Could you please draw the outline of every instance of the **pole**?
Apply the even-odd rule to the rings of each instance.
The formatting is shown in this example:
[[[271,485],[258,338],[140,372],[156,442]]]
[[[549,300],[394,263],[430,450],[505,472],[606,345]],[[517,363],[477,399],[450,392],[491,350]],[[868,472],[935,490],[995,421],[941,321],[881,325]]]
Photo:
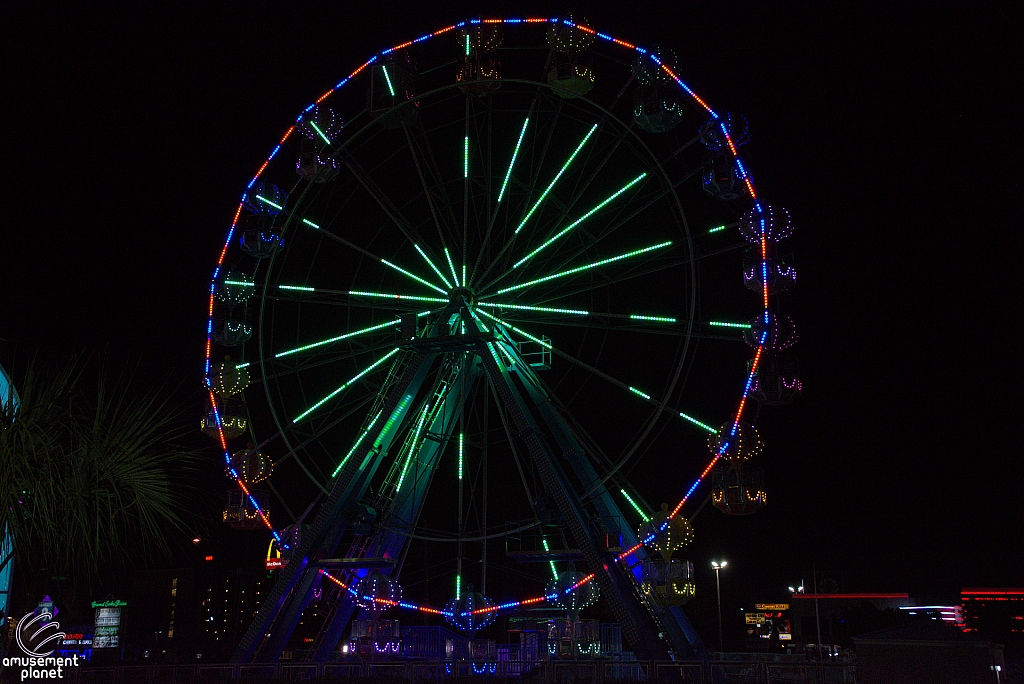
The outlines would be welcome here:
[[[822,663],[820,618],[817,587],[816,582],[816,565],[812,565],[812,570],[814,587],[815,603],[816,628],[817,630],[818,654],[818,662]]]
[[[723,640],[722,623],[721,598],[720,589],[720,567],[715,566],[716,577],[716,586],[718,615],[718,626],[719,644],[720,652],[724,652]]]

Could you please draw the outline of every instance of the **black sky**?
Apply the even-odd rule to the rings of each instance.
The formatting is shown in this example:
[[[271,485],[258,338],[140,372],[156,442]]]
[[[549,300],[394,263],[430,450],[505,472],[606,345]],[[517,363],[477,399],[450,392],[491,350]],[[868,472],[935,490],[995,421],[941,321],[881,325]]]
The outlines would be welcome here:
[[[792,212],[800,280],[784,306],[800,328],[804,396],[792,406],[774,411],[765,438],[769,507],[751,519],[728,518],[709,508],[698,519],[693,558],[705,587],[711,587],[710,557],[729,557],[736,571],[724,588],[728,605],[775,594],[816,567],[853,590],[894,590],[951,597],[962,587],[1024,583],[1021,363],[1022,345],[1020,205],[1023,178],[1011,151],[1021,151],[1020,116],[1009,104],[1021,97],[1019,48],[1012,48],[1009,8],[956,5],[919,13],[867,4],[837,8],[818,3],[647,3],[584,6],[582,14],[596,27],[642,45],[665,45],[679,53],[682,78],[718,109],[744,113],[754,131],[749,156],[762,196]],[[51,359],[83,348],[142,358],[146,365],[199,383],[208,280],[242,189],[300,109],[375,51],[476,14],[477,6],[457,2],[450,11],[414,2],[352,9],[349,3],[250,4],[221,9],[202,4],[96,6],[44,5],[6,26],[4,164],[0,333],[3,364],[37,350]],[[560,13],[537,3],[491,3],[484,15]],[[682,493],[695,473],[677,473]]]

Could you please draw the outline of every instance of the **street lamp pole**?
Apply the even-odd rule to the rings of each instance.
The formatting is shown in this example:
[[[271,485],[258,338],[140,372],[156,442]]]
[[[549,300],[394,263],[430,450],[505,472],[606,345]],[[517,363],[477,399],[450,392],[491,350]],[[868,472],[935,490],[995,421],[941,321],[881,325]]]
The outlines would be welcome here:
[[[717,597],[718,619],[718,624],[719,646],[720,652],[724,652],[723,640],[722,623],[721,597],[720,586],[720,570],[727,566],[727,561],[712,561],[712,566],[716,574],[716,589]]]

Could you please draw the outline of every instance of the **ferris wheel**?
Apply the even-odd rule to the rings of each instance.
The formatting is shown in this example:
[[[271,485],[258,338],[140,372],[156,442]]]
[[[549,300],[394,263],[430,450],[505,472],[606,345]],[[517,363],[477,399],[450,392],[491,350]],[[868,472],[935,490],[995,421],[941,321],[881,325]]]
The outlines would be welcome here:
[[[237,490],[230,495],[223,519],[237,528],[268,529],[285,564],[234,659],[274,661],[289,644],[303,611],[319,600],[319,625],[308,658],[329,660],[353,615],[404,609],[434,614],[472,635],[502,612],[546,601],[575,614],[601,596],[640,657],[695,656],[704,650],[680,607],[693,595],[692,565],[672,556],[694,536],[681,508],[703,479],[713,478],[712,504],[729,514],[751,513],[765,504],[761,475],[746,462],[761,449],[749,404],[785,404],[801,392],[795,362],[784,353],[797,335],[772,296],[792,285],[796,272],[777,244],[792,231],[786,211],[761,204],[738,150],[749,138],[744,118],[715,112],[679,80],[673,54],[634,46],[572,19],[468,20],[379,52],[302,112],[246,188],[211,282],[205,378],[210,393],[202,428],[219,443]],[[683,499],[657,515],[651,497]]]

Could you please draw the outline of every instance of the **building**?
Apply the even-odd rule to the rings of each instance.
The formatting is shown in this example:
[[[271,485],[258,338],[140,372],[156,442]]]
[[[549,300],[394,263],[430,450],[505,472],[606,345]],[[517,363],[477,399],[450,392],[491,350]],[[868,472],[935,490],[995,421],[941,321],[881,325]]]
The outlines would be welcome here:
[[[1024,588],[964,588],[961,592],[961,602],[965,631],[1004,645],[1007,657],[1013,659],[1024,659]]]
[[[859,684],[988,684],[1002,681],[1003,659],[1002,646],[961,630],[949,622],[924,618],[907,624],[857,636],[853,639],[857,653],[857,680]]]

